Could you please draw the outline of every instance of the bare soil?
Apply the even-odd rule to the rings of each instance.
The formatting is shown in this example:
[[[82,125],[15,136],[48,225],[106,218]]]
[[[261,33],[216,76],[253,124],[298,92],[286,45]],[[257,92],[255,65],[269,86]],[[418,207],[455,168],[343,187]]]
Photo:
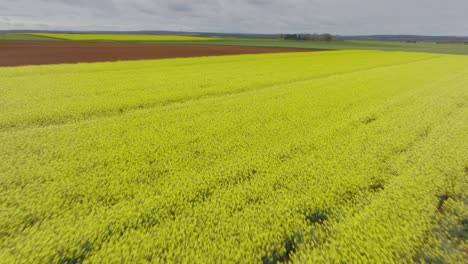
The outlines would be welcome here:
[[[187,45],[167,45],[145,44],[111,43],[99,43],[87,42],[83,43],[73,42],[0,42],[0,66],[42,65],[47,64],[94,62],[129,60],[157,59],[207,56],[249,54],[291,52],[318,51],[311,49],[283,48],[234,46]]]

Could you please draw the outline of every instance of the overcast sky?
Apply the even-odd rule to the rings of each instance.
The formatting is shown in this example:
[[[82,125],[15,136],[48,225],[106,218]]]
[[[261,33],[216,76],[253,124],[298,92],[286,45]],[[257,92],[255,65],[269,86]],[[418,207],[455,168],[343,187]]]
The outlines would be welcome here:
[[[0,30],[17,29],[68,30],[168,30],[247,33],[322,33],[327,32],[346,35],[355,34],[415,34],[438,35],[468,35],[468,0],[174,0],[170,1],[160,0],[0,0]]]

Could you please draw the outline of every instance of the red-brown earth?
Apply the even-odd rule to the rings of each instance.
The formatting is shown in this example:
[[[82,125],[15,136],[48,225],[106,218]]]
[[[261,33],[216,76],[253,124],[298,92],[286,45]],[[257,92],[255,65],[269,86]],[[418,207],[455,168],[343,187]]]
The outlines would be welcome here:
[[[46,64],[93,62],[152,59],[175,58],[207,56],[248,54],[292,52],[318,51],[310,49],[284,48],[232,46],[192,45],[169,45],[114,43],[110,42],[88,42],[84,43],[72,42],[0,42],[0,66],[40,65]]]

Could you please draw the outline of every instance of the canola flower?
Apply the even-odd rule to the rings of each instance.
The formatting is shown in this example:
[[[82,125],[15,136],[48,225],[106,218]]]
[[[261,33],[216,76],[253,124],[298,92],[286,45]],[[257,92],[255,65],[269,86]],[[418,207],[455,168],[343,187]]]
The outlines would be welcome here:
[[[0,68],[0,189],[0,261],[7,263],[55,262],[68,263],[166,263],[435,263],[463,263],[467,256],[466,227],[467,223],[468,133],[468,57],[417,53],[362,51],[335,51],[337,52],[250,55],[146,61]]]

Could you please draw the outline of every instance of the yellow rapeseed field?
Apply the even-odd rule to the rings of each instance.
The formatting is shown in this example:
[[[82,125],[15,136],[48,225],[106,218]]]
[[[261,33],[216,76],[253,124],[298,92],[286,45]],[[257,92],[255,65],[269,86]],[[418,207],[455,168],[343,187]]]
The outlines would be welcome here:
[[[468,198],[468,56],[369,51],[331,51],[327,52],[251,55],[106,63],[13,67],[0,67],[0,263],[239,263],[462,263],[467,260]]]
[[[205,37],[191,36],[169,35],[139,35],[133,34],[129,35],[125,34],[74,34],[70,33],[66,34],[54,33],[30,33],[30,35],[34,35],[38,36],[68,40],[83,41],[101,40],[118,41],[185,41],[208,40],[216,40],[216,38]]]

